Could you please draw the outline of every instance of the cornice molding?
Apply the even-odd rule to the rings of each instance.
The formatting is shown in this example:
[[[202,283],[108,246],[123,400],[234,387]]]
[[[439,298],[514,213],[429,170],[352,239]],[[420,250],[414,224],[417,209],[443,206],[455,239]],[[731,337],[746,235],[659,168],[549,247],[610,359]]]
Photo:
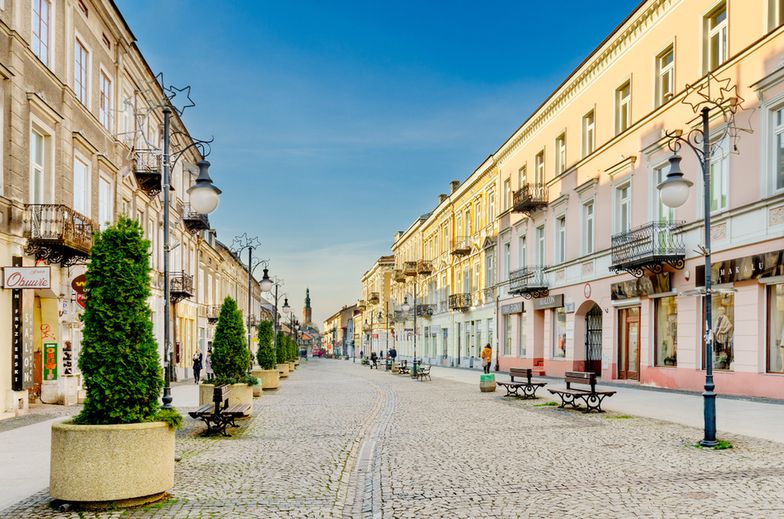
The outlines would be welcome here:
[[[29,103],[36,111],[38,113],[46,117],[54,124],[58,124],[63,121],[64,117],[56,110],[37,92],[27,92],[27,98]]]

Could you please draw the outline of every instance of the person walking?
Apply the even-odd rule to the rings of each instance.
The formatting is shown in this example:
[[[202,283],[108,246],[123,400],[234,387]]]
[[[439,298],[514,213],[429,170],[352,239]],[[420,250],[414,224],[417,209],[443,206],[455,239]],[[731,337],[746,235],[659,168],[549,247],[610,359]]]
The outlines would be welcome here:
[[[490,374],[490,368],[492,357],[492,348],[488,342],[483,349],[481,353],[482,363],[483,369],[485,374]]]
[[[205,373],[207,381],[212,381],[214,374],[211,364],[211,357],[212,351],[211,347],[208,347],[208,351],[204,361],[204,365]]]
[[[373,368],[378,369],[378,367],[377,363],[378,357],[375,351],[373,351],[370,356],[371,368],[372,369]]]
[[[200,379],[200,375],[202,367],[202,353],[198,350],[193,357],[193,362],[194,382],[199,385]]]
[[[389,354],[389,356],[393,362],[395,361],[397,356],[397,352],[395,348],[393,346],[389,351],[388,356]]]

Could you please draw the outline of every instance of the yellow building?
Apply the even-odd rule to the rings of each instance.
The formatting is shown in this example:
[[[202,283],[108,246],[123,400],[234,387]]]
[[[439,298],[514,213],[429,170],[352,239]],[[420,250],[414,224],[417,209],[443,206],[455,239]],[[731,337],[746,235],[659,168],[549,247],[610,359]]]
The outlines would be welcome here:
[[[391,348],[394,340],[389,332],[391,326],[390,305],[394,260],[394,256],[382,256],[374,264],[362,277],[362,298],[358,306],[359,314],[354,321],[354,326],[361,331],[361,341],[358,346],[368,356],[372,350],[378,353],[384,352]]]

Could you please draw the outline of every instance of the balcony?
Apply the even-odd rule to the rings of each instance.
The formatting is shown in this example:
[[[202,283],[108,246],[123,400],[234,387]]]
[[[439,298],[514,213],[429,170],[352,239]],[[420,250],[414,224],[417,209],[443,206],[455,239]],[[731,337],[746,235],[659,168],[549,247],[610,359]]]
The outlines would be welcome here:
[[[172,272],[170,276],[169,290],[172,303],[176,303],[182,300],[191,298],[194,294],[193,281],[193,276],[182,272]]]
[[[538,210],[547,206],[548,202],[547,189],[545,183],[529,183],[523,185],[520,189],[513,193],[513,198],[512,211],[523,213],[529,216]]]
[[[471,248],[470,239],[467,237],[462,237],[456,238],[452,241],[451,254],[458,256],[464,256],[470,254]]]
[[[156,196],[160,193],[162,184],[161,165],[161,155],[155,150],[144,150],[135,152],[134,163],[134,175],[138,184],[140,189],[151,198]]]
[[[190,205],[183,208],[183,222],[187,230],[192,234],[196,234],[203,230],[208,230],[210,227],[208,215],[198,213],[190,209]]]
[[[406,261],[404,263],[403,272],[405,276],[416,276],[418,272],[418,261]]]
[[[403,271],[402,269],[395,269],[393,275],[394,281],[397,282],[401,283],[406,281],[406,276]]]
[[[213,324],[217,323],[220,313],[220,306],[211,305],[207,307],[206,312],[206,316],[209,324]]]
[[[490,287],[492,288],[487,288],[483,289],[483,299],[485,304],[494,301],[496,296],[496,292],[495,288]]]
[[[25,208],[23,235],[27,240],[26,253],[51,263],[57,263],[65,267],[84,261],[88,258],[92,244],[92,236],[96,226],[89,218],[64,205],[58,204],[28,204]]]
[[[409,316],[410,312],[405,312],[402,310],[395,310],[392,317],[392,321],[398,323],[403,323]]]
[[[363,311],[365,310],[366,306],[366,302],[363,300],[358,300],[357,305],[356,305],[358,310]]]
[[[378,304],[380,299],[379,297],[379,293],[377,292],[372,292],[368,298],[368,302],[371,304]]]
[[[638,278],[642,277],[646,269],[655,274],[662,273],[666,264],[678,269],[684,268],[685,248],[680,231],[684,222],[652,222],[611,237],[611,263],[610,270],[619,273],[625,271]]]
[[[436,309],[436,304],[416,304],[416,316],[426,318],[428,319],[435,313]]]
[[[472,302],[471,293],[457,293],[449,296],[449,309],[452,310],[467,311],[470,307]]]
[[[543,297],[549,294],[549,284],[546,279],[545,271],[545,267],[541,266],[529,266],[510,272],[509,278],[510,280],[509,292],[512,294],[522,295],[527,299]]]
[[[432,261],[426,260],[420,260],[417,264],[417,273],[421,275],[429,275],[433,273],[433,268]]]

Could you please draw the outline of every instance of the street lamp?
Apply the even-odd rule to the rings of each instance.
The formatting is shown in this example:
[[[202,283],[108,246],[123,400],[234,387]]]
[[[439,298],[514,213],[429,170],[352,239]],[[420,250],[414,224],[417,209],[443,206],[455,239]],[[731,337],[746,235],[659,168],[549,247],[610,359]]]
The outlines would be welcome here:
[[[260,247],[260,242],[257,236],[250,237],[245,233],[241,236],[235,237],[232,244],[232,251],[240,258],[243,250],[247,249],[248,253],[248,262],[247,267],[248,273],[247,320],[246,318],[247,330],[247,346],[250,354],[249,373],[252,369],[254,359],[251,342],[252,338],[251,329],[252,305],[252,287],[253,273],[258,266],[267,263],[265,260],[257,260],[254,266],[253,257],[253,250]]]
[[[677,153],[682,144],[688,146],[695,154],[700,164],[703,181],[703,200],[705,245],[703,250],[705,258],[705,325],[704,346],[706,375],[703,394],[704,400],[704,437],[700,442],[701,446],[712,447],[717,446],[716,435],[716,410],[715,406],[716,394],[714,390],[712,347],[713,338],[712,325],[711,239],[711,210],[710,171],[712,155],[727,135],[736,140],[739,130],[735,124],[735,115],[741,105],[742,100],[737,95],[737,87],[729,87],[730,79],[719,81],[713,74],[709,74],[704,84],[686,86],[687,95],[681,102],[692,107],[695,113],[700,112],[702,127],[693,129],[685,137],[681,130],[665,132],[674,155],[669,159],[670,169],[665,180],[658,184],[661,202],[668,207],[675,208],[682,206],[686,201],[693,183],[683,178],[683,173],[680,168],[681,157]],[[710,115],[714,110],[719,112],[726,125],[720,132],[718,144],[712,144],[709,123]],[[718,97],[711,97],[711,85],[717,81],[721,86]],[[696,99],[691,101],[689,94],[693,94]]]
[[[416,293],[417,283],[414,279],[413,300],[413,346],[413,358],[412,377],[416,377],[417,365],[416,347],[417,343],[416,341],[417,337],[417,328],[416,319],[417,315],[416,306]],[[402,306],[403,312],[408,313],[412,308],[412,307],[408,302],[407,296],[404,296],[404,302]]]
[[[170,344],[171,325],[170,320],[171,303],[170,284],[170,267],[169,263],[170,243],[170,193],[171,177],[170,150],[171,118],[172,110],[169,105],[170,99],[167,99],[167,103],[162,110],[164,115],[162,164],[163,168],[162,188],[163,196],[163,237],[164,295],[164,351],[165,381],[162,400],[164,409],[172,409],[171,381],[173,366],[172,354]],[[210,164],[206,159],[198,161],[199,175],[194,184],[187,191],[190,195],[192,209],[201,214],[208,214],[216,208],[221,190],[214,186],[208,172]],[[182,156],[185,150],[180,150],[174,163]],[[187,147],[198,145],[197,141]]]
[[[283,284],[281,280],[276,277],[274,280],[269,277],[268,269],[266,265],[264,266],[262,279],[260,283],[261,290],[266,293],[270,293],[274,285],[275,290],[274,293],[274,320],[273,324],[274,338],[274,347],[277,352],[278,341],[277,337],[278,333],[278,304],[279,300],[278,291],[279,287]],[[288,305],[287,298],[286,300],[286,308]]]

